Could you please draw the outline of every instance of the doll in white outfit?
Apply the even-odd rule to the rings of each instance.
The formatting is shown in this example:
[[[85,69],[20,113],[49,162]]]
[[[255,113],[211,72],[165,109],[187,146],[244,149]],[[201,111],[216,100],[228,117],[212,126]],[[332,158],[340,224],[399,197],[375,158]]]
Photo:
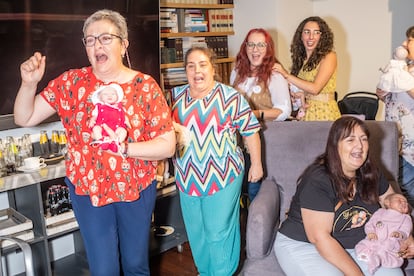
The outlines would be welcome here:
[[[389,64],[383,68],[379,68],[383,75],[380,76],[380,80],[377,86],[380,89],[384,91],[396,93],[409,91],[414,88],[414,70],[411,72],[409,72],[407,64],[407,60],[408,52],[403,46],[400,46],[395,49],[393,59],[390,60]]]

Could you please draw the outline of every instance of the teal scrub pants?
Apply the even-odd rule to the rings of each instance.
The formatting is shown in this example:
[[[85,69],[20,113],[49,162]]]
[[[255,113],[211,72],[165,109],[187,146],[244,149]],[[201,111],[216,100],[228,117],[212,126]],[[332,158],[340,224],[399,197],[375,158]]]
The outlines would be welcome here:
[[[198,197],[193,196],[180,192],[180,199],[182,212],[187,233],[194,260],[200,276],[226,276],[233,275],[238,266],[240,255],[240,205],[239,201],[240,197],[243,175],[240,175],[235,181],[222,190],[210,196]]]

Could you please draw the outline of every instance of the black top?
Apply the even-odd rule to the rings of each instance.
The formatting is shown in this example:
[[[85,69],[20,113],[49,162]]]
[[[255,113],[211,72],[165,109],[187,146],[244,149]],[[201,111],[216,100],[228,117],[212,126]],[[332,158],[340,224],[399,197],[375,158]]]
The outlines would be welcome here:
[[[346,249],[350,249],[354,248],[356,244],[365,237],[364,226],[375,211],[380,207],[379,203],[375,204],[367,204],[362,201],[358,192],[351,202],[343,204],[335,211],[335,206],[340,202],[336,195],[334,187],[325,169],[322,165],[315,165],[312,169],[307,172],[303,177],[297,188],[296,192],[292,199],[287,219],[283,223],[279,231],[288,237],[295,240],[309,242],[305,233],[300,210],[304,208],[312,210],[328,212],[335,212],[334,223],[332,236]],[[382,173],[381,175],[378,187],[379,196],[383,194],[387,191],[389,184]],[[361,185],[358,180],[357,186]]]

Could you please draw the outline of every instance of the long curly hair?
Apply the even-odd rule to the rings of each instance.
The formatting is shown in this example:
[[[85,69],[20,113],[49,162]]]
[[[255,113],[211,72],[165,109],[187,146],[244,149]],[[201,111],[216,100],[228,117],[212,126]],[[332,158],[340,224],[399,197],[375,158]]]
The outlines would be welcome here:
[[[329,53],[333,50],[333,45],[334,37],[333,33],[327,23],[321,18],[317,16],[313,16],[305,19],[301,22],[297,28],[291,43],[291,53],[292,65],[291,74],[297,76],[302,67],[306,71],[310,71],[316,68],[322,59]],[[303,43],[302,38],[302,34],[304,27],[308,22],[316,22],[319,26],[321,33],[320,39],[315,49],[304,66],[304,62],[307,58],[306,53],[306,49]]]
[[[266,53],[264,57],[261,65],[258,69],[257,74],[258,82],[262,82],[267,84],[269,80],[272,73],[272,68],[275,63],[279,62],[275,56],[275,46],[274,42],[272,38],[268,32],[262,28],[256,28],[250,30],[247,34],[241,45],[238,53],[236,59],[236,65],[235,67],[237,71],[238,77],[236,81],[233,85],[235,88],[240,83],[244,82],[246,78],[250,76],[252,72],[250,68],[250,62],[247,55],[247,50],[246,44],[250,35],[254,33],[259,33],[264,35],[267,46],[266,49]]]
[[[316,158],[312,165],[308,167],[299,179],[299,183],[304,175],[313,168],[318,165],[323,165],[328,173],[340,201],[345,202],[349,202],[352,195],[351,183],[357,179],[351,179],[344,174],[338,149],[339,142],[350,136],[355,128],[359,126],[369,139],[370,133],[366,124],[359,119],[353,116],[343,116],[335,121],[332,125],[328,135],[325,152]],[[379,198],[378,193],[378,183],[380,176],[380,171],[368,152],[367,158],[361,167],[356,170],[356,177],[358,180],[357,190],[360,194],[361,198],[364,202],[371,203],[378,202]]]

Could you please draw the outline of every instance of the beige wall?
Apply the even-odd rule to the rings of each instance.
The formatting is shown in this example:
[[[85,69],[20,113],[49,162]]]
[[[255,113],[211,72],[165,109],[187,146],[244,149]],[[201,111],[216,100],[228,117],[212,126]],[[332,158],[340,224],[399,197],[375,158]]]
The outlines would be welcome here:
[[[235,0],[234,19],[235,35],[229,37],[230,54],[235,55],[239,49],[240,45],[246,34],[251,28],[260,27],[267,29],[272,35],[277,45],[277,54],[279,59],[286,67],[290,67],[290,54],[289,50],[291,39],[296,28],[300,21],[309,16],[318,15],[324,18],[333,30],[335,37],[335,46],[338,56],[338,76],[337,89],[340,99],[350,91],[374,91],[379,77],[379,68],[387,63],[395,46],[399,45],[405,37],[405,31],[407,27],[414,24],[414,17],[408,11],[414,11],[414,0],[349,0],[345,1],[335,0]],[[377,119],[382,119],[382,105]]]

